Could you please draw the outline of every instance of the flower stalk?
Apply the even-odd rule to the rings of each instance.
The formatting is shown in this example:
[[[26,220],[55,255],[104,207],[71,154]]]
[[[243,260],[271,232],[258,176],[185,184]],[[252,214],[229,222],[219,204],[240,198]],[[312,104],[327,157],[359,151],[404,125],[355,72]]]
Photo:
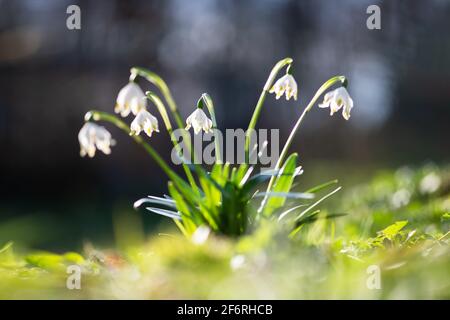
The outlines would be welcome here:
[[[202,94],[201,98],[206,106],[210,114],[212,123],[214,131],[213,129],[215,143],[216,163],[220,164],[224,163],[221,155],[221,149],[220,142],[217,131],[217,123],[215,113],[214,105],[212,100],[210,96],[206,93],[205,93],[203,94]]]
[[[134,67],[130,69],[130,81],[134,81],[138,75],[144,78],[158,88],[166,101],[169,108],[174,117],[175,121],[180,129],[184,128],[183,120],[178,110],[177,106],[168,86],[164,80],[160,76],[153,72],[144,68],[138,67]]]
[[[345,76],[336,76],[329,79],[319,88],[298,119],[290,133],[282,150],[275,166],[274,170],[279,170],[281,167],[288,153],[290,147],[296,134],[299,129],[303,120],[306,115],[312,108],[323,93],[335,84],[340,82],[342,85],[347,86],[347,80]],[[269,193],[274,183],[276,176],[272,176],[269,182],[266,192]],[[265,197],[262,202],[260,210],[262,210],[267,200],[267,197]]]
[[[177,153],[180,153],[181,149],[175,136],[173,133],[172,125],[165,106],[159,97],[151,91],[146,91],[146,96],[157,108],[159,112],[173,144],[175,148]],[[197,193],[199,192],[198,187],[192,174],[192,173],[188,167],[183,160],[182,165],[189,182],[193,188]]]
[[[152,157],[159,166],[167,175],[171,180],[179,181],[181,179],[167,164],[159,154],[156,150],[143,140],[142,137],[136,135],[132,135],[132,137],[138,144],[142,146],[147,153]],[[130,129],[128,125],[116,116],[105,112],[93,110],[86,113],[85,117],[85,121],[87,122],[92,120],[97,122],[99,121],[103,121],[111,123],[128,134],[130,135]]]
[[[136,77],[140,76],[144,78],[151,83],[157,87],[163,96],[176,123],[178,128],[180,129],[184,129],[184,123],[180,114],[177,106],[169,88],[166,82],[157,74],[147,69],[140,67],[134,67],[130,69],[130,81],[135,81]],[[186,141],[186,145],[188,152],[192,155],[190,160],[195,159],[196,155],[192,151],[190,136],[183,130],[182,131],[183,141]]]
[[[281,69],[287,65],[289,65],[293,62],[292,58],[285,58],[276,63],[271,71],[267,80],[264,86],[258,101],[256,105],[246,133],[245,144],[245,159],[246,163],[249,163],[249,153],[251,133],[254,129],[259,118],[261,111],[263,105],[266,97],[270,90],[277,76]]]

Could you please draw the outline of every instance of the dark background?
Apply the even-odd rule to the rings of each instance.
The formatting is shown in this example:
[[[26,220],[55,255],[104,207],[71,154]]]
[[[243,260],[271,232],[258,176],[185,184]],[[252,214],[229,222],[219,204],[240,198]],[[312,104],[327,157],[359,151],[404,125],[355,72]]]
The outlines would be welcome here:
[[[319,171],[327,179],[335,177],[343,179],[344,186],[351,186],[351,177],[362,171],[366,177],[380,169],[428,162],[447,163],[449,159],[450,73],[450,1],[324,1],[264,0],[244,1],[230,0],[112,1],[0,0],[0,242],[11,240],[41,248],[63,249],[79,246],[86,239],[106,244],[113,240],[115,217],[127,214],[143,221],[147,228],[158,218],[131,209],[132,201],[149,194],[162,195],[166,190],[166,180],[163,174],[131,140],[116,129],[106,125],[118,142],[110,157],[99,154],[93,159],[80,158],[77,134],[83,123],[83,116],[91,107],[112,112],[118,90],[127,83],[130,66],[144,66],[156,71],[167,81],[184,117],[191,113],[201,93],[208,92],[215,101],[220,128],[246,128],[268,73],[277,60],[290,55],[295,61],[295,76],[299,84],[299,102],[276,101],[272,95],[267,99],[258,127],[280,128],[283,141],[306,104],[320,85],[332,75],[343,74],[349,78],[349,90],[355,104],[350,121],[346,122],[340,115],[328,117],[328,111],[316,109],[309,115],[294,144],[306,171],[305,184],[310,185]],[[368,30],[366,9],[371,3],[381,6],[382,30]],[[81,31],[68,30],[66,9],[72,3],[81,7]],[[169,159],[170,145],[165,135],[158,134],[150,142]],[[146,82],[139,81],[144,90],[151,88]]]

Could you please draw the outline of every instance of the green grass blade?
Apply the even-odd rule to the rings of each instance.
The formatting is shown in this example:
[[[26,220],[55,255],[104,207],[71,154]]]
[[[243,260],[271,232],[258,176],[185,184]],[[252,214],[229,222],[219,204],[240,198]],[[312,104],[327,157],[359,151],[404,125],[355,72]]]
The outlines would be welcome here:
[[[298,157],[297,153],[292,153],[288,158],[282,168],[275,181],[273,188],[269,192],[278,193],[288,193],[291,188],[296,170],[297,161]],[[276,196],[272,196],[268,195],[263,201],[263,215],[267,216],[272,215],[273,211],[283,206],[286,200],[286,195]]]

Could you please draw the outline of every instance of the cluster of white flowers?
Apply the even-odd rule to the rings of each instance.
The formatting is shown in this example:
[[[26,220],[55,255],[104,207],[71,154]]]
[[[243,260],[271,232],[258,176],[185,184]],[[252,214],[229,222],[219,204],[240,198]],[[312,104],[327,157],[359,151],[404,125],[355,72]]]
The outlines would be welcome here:
[[[321,108],[330,108],[330,115],[332,115],[338,111],[342,108],[343,110],[342,114],[345,120],[349,120],[350,116],[351,109],[353,108],[353,101],[347,91],[345,87],[340,87],[336,89],[325,94],[323,102],[318,106]],[[298,96],[298,86],[296,81],[292,75],[287,72],[284,76],[278,79],[269,91],[269,93],[276,93],[276,99],[278,99],[284,94],[287,100],[293,97],[296,101]]]
[[[147,97],[137,83],[131,81],[119,91],[114,109],[115,113],[119,114],[123,117],[127,117],[131,112],[135,117],[130,126],[130,135],[139,135],[143,130],[150,138],[154,132],[159,132],[158,119],[147,110]],[[80,152],[81,156],[87,155],[90,157],[94,157],[97,148],[106,154],[111,154],[110,147],[115,143],[110,134],[106,129],[91,122],[87,122],[80,131],[78,136],[81,150]],[[203,129],[206,133],[211,132],[212,126],[212,122],[201,108],[197,108],[186,120],[186,130],[192,127],[196,135]]]
[[[115,112],[118,113],[123,117],[128,116],[131,111],[135,117],[130,126],[130,135],[139,135],[142,130],[151,138],[153,132],[159,132],[158,121],[151,113],[147,111],[147,99],[141,88],[135,82],[131,81],[124,87],[120,90],[116,100]]]
[[[150,138],[154,132],[159,132],[158,121],[147,109],[147,97],[139,86],[133,81],[131,81],[119,91],[116,101],[114,111],[123,117],[127,117],[131,112],[135,117],[130,126],[130,135],[139,135],[143,130]],[[105,128],[92,123],[86,123],[80,131],[78,136],[81,149],[81,155],[86,156],[93,157],[97,148],[108,155],[111,151],[110,147],[115,143],[110,134]],[[350,112],[353,107],[353,101],[344,87],[341,87],[325,94],[323,103],[319,104],[320,109],[330,107],[330,116],[342,108],[343,110],[342,115],[347,121],[350,117]],[[291,74],[288,72],[276,81],[269,91],[269,93],[276,93],[276,100],[285,95],[287,101],[292,98],[297,101],[298,93],[298,88],[297,83]],[[207,133],[211,132],[213,124],[203,110],[201,106],[197,106],[196,110],[186,119],[186,130],[193,128],[195,134],[199,134],[202,130]]]

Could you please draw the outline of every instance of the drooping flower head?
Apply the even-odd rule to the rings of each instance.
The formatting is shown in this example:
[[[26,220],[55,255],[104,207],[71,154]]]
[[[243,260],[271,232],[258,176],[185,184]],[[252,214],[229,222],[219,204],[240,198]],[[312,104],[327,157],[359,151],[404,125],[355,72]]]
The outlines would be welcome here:
[[[203,97],[201,97],[198,102],[196,110],[186,119],[186,130],[189,130],[192,126],[194,130],[194,133],[197,134],[202,130],[203,130],[207,133],[212,131],[212,120],[208,118],[204,111],[202,110],[203,108]]]
[[[83,157],[87,155],[92,158],[94,156],[97,149],[102,151],[103,153],[107,155],[111,153],[111,148],[115,143],[111,135],[108,130],[103,127],[91,122],[86,122],[81,129],[78,135],[78,139],[80,144],[80,155]]]
[[[343,109],[342,114],[345,120],[349,120],[350,116],[351,109],[353,108],[353,101],[345,87],[340,87],[325,94],[323,103],[319,104],[319,108],[330,108],[330,115],[332,115],[338,111],[342,108]]]
[[[130,126],[131,131],[130,135],[139,135],[141,131],[143,131],[150,137],[151,137],[153,132],[159,132],[158,123],[158,122],[157,118],[152,115],[147,111],[145,109],[141,109],[137,114],[135,118],[132,122]]]
[[[120,90],[116,100],[115,111],[116,113],[120,113],[121,116],[124,117],[128,116],[131,111],[135,116],[141,110],[146,108],[147,102],[145,95],[141,88],[135,82],[131,81],[125,86]]]
[[[291,73],[292,71],[291,65],[287,68],[287,72],[284,76],[277,80],[270,90],[269,93],[275,93],[276,95],[276,99],[279,99],[284,93],[286,97],[286,101],[293,97],[295,101],[296,100],[297,100],[298,91],[298,87],[296,82],[294,78]]]

